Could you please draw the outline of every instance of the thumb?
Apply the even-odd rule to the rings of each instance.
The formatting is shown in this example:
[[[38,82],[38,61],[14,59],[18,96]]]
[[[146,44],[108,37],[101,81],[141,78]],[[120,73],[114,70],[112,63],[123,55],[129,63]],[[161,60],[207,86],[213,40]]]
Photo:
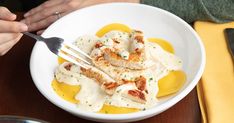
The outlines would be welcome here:
[[[0,7],[0,18],[1,20],[5,20],[12,21],[16,19],[16,15],[12,13],[5,7]]]

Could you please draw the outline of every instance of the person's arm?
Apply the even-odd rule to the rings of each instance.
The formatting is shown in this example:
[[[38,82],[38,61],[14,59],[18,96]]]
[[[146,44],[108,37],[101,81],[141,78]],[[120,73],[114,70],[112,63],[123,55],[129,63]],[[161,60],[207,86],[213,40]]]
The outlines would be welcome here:
[[[150,5],[164,9],[171,12],[180,17],[189,23],[193,22],[197,20],[203,20],[210,21],[218,23],[222,23],[232,21],[234,20],[234,1],[232,0],[141,0],[141,3],[144,4]]]
[[[25,19],[20,22],[26,23],[29,27],[29,31],[39,31],[36,33],[40,34],[42,33],[44,29],[45,29],[51,24],[58,19],[57,15],[54,13],[58,12],[60,17],[64,16],[75,10],[79,9],[93,5],[101,4],[101,3],[120,2],[125,2],[138,3],[141,1],[139,0],[49,0],[40,5],[35,8],[34,8],[29,11],[24,15]]]

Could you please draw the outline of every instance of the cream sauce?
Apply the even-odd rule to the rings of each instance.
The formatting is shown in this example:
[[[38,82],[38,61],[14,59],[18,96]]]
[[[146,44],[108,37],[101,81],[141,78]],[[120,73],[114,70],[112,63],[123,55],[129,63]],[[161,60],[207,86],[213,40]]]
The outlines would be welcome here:
[[[133,70],[122,67],[115,66],[110,64],[106,64],[104,60],[94,65],[103,71],[116,80],[126,79],[128,80],[132,80],[141,75],[145,77],[147,81],[146,84],[148,92],[146,96],[147,102],[144,104],[133,101],[123,96],[123,92],[126,90],[136,89],[135,84],[124,84],[116,88],[115,92],[111,97],[107,94],[101,89],[99,84],[93,80],[81,74],[80,73],[80,69],[77,65],[72,65],[71,70],[67,71],[65,68],[66,63],[61,64],[55,72],[56,78],[59,82],[63,82],[70,85],[80,85],[81,87],[80,92],[76,95],[75,99],[79,100],[78,108],[88,111],[93,112],[97,112],[101,109],[104,104],[109,105],[120,107],[124,107],[142,109],[147,109],[157,105],[158,100],[157,100],[156,96],[158,92],[158,80],[162,78],[168,74],[172,70],[180,70],[182,67],[182,62],[179,58],[172,54],[165,51],[158,45],[150,42],[146,42],[146,45],[149,50],[146,55],[145,60],[149,59],[153,63],[150,68],[142,70]],[[102,41],[105,47],[109,47],[113,46],[113,39],[119,42],[119,44],[113,48],[121,49],[120,55],[121,57],[126,56],[126,52],[130,52],[130,45],[129,41],[130,37],[128,33],[117,31],[112,31],[105,34],[102,38],[98,38],[94,36],[83,36],[78,38],[74,44],[79,48],[89,54],[94,55],[99,55],[103,52],[98,49],[94,49],[95,44]],[[143,47],[138,45],[135,47]]]

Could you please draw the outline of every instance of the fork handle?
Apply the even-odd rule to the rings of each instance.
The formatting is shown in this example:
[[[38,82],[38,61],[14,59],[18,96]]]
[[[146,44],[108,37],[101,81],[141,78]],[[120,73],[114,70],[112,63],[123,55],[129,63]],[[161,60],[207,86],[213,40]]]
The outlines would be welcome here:
[[[37,35],[36,35],[28,32],[24,32],[22,33],[37,40],[38,41],[44,41],[46,39],[41,36]]]

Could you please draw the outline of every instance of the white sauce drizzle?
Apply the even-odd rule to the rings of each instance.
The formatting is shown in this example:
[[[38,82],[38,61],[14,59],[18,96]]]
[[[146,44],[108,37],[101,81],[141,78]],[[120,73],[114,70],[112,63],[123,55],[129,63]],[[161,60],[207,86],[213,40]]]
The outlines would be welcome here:
[[[102,70],[107,73],[113,78],[122,79],[126,79],[130,80],[139,76],[140,75],[144,76],[147,80],[147,87],[148,93],[146,97],[147,101],[146,104],[143,104],[135,102],[130,99],[123,97],[122,94],[125,90],[136,89],[136,86],[132,84],[125,84],[118,87],[117,88],[112,96],[107,95],[102,89],[101,91],[100,85],[95,81],[80,74],[80,70],[78,66],[72,65],[70,72],[64,68],[67,63],[61,64],[57,69],[55,73],[56,78],[59,82],[63,82],[70,85],[81,85],[81,91],[76,95],[75,99],[79,100],[78,108],[91,112],[97,112],[102,108],[103,104],[116,106],[121,107],[135,108],[142,109],[148,109],[156,105],[158,101],[156,97],[158,90],[158,80],[163,77],[167,75],[170,70],[180,70],[182,67],[182,62],[179,58],[172,54],[165,51],[157,44],[149,42],[145,42],[150,54],[146,58],[151,58],[150,62],[154,61],[154,65],[148,69],[135,71],[135,70],[126,69],[108,64],[99,64]],[[89,54],[98,56],[102,53],[100,49],[93,49],[93,48],[97,41],[101,41],[105,46],[113,46],[114,44],[113,39],[119,41],[119,45],[113,48],[124,49],[118,54],[123,58],[128,59],[129,55],[129,47],[130,43],[128,41],[130,37],[128,33],[117,31],[111,31],[99,39],[94,36],[83,36],[78,38],[74,44],[79,48]],[[136,45],[137,48],[143,48],[139,45]]]

